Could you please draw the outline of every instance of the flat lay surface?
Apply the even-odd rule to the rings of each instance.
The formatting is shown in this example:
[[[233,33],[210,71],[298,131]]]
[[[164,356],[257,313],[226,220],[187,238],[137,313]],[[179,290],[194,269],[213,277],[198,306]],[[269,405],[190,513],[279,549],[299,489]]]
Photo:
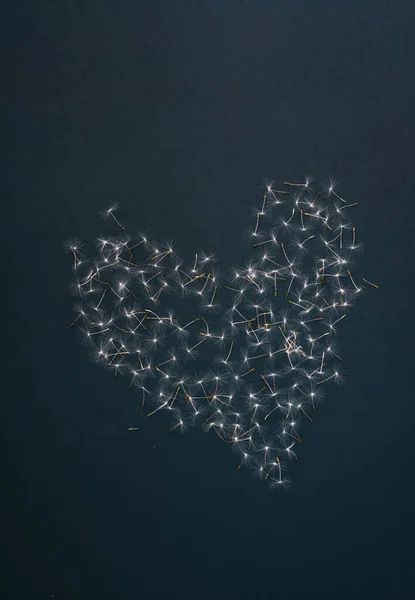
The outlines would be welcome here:
[[[2,597],[7,599],[160,598],[267,598],[413,599],[413,453],[412,318],[414,234],[413,203],[414,7],[408,2],[235,2],[96,2],[67,4],[59,1],[10,4],[3,19],[3,87],[4,325],[5,329],[2,437],[4,452],[3,532],[8,555],[2,566]],[[94,289],[97,320],[73,311],[77,284]],[[143,309],[130,293],[138,290],[165,313]],[[285,356],[277,384],[266,353]],[[304,324],[310,311],[322,311],[324,323]],[[261,428],[279,414],[270,443]],[[73,238],[83,241],[82,256],[95,258],[77,271],[81,257]],[[102,275],[107,260],[117,264],[111,282]],[[294,367],[284,392],[278,397],[279,381]],[[190,356],[173,370],[176,349]],[[244,394],[243,415],[231,403]],[[232,346],[232,326],[245,338]],[[199,290],[204,313],[193,308]],[[313,298],[308,284],[325,291]],[[151,363],[152,376],[145,380],[142,372]],[[279,475],[285,450],[287,467]],[[204,418],[193,427],[199,409]],[[93,346],[90,337],[105,336]],[[170,306],[175,316],[166,324]]]

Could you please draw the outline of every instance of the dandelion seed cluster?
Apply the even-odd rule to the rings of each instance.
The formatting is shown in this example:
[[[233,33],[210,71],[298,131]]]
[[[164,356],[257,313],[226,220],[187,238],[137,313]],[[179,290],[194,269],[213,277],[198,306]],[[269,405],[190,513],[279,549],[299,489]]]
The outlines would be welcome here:
[[[164,411],[171,417],[169,432],[183,431],[196,422],[238,453],[237,468],[247,467],[273,488],[287,488],[286,464],[289,459],[299,460],[302,423],[313,421],[313,415],[330,382],[340,382],[342,361],[334,338],[338,329],[366,285],[378,287],[355,274],[355,260],[361,247],[348,214],[358,203],[345,201],[330,183],[319,192],[306,180],[299,184],[285,182],[280,191],[268,184],[249,236],[254,256],[246,266],[236,268],[223,282],[216,271],[214,257],[199,252],[188,266],[182,263],[170,244],[160,245],[142,233],[134,237],[128,234],[116,214],[116,206],[109,207],[102,216],[111,220],[118,231],[116,237],[98,238],[96,256],[85,258],[80,242],[68,241],[67,248],[72,255],[75,278],[71,288],[80,298],[75,307],[76,316],[71,325],[79,330],[80,340],[91,348],[94,360],[117,375],[125,375],[141,409],[150,417]],[[130,431],[137,429],[132,421]]]

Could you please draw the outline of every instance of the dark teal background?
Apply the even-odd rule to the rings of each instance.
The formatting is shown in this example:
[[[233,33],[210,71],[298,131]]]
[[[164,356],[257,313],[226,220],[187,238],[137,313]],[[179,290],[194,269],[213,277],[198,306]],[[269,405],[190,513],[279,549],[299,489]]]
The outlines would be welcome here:
[[[10,3],[2,12],[2,157],[3,339],[2,434],[4,457],[2,537],[7,556],[2,562],[2,599],[23,599],[264,599],[409,600],[414,598],[414,386],[413,307],[414,203],[415,7],[411,1],[255,1],[47,1]],[[91,363],[68,325],[71,319],[70,258],[61,251],[66,238],[94,239],[105,227],[97,214],[112,199],[121,203],[120,214],[131,229],[148,228],[160,239],[172,238],[185,257],[201,248],[218,253],[223,268],[242,261],[250,252],[242,233],[250,226],[250,209],[261,202],[264,179],[302,181],[304,174],[340,180],[341,193],[359,203],[353,217],[367,250],[361,259],[361,272],[381,287],[368,292],[338,335],[347,370],[347,385],[331,389],[312,426],[305,427],[301,463],[292,465],[293,488],[286,495],[274,495],[246,472],[236,470],[236,457],[216,439],[195,430],[184,436],[167,436],[162,421],[142,420],[135,435],[125,432],[127,385]]]

